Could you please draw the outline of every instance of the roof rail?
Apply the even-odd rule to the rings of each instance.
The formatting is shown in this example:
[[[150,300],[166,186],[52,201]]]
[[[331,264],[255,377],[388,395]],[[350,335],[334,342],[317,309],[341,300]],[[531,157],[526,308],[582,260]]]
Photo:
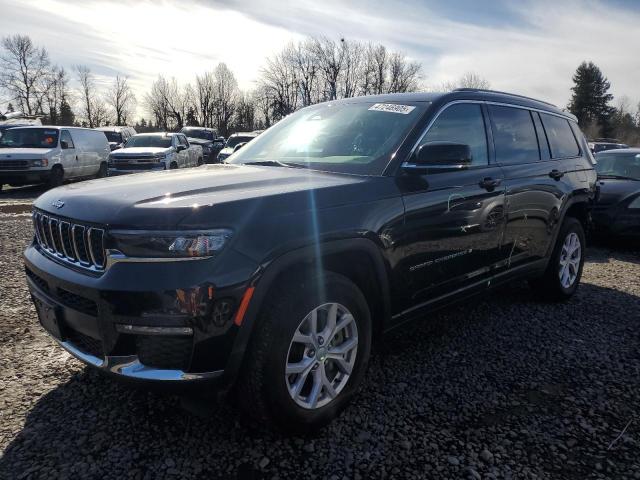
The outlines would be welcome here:
[[[489,93],[502,94],[534,101],[541,103],[546,104],[553,107],[558,108],[555,104],[534,98],[518,94],[511,93],[502,91],[498,91],[489,89],[469,88],[459,88],[452,90],[455,92],[482,92]]]

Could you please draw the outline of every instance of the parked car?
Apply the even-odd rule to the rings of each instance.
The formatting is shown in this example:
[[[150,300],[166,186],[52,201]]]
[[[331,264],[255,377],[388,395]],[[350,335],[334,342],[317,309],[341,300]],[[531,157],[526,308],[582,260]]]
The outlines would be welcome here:
[[[223,149],[219,152],[217,157],[218,163],[222,163],[233,153],[244,146],[247,143],[257,137],[261,133],[257,132],[238,132],[240,133],[235,133],[229,136],[227,140]]]
[[[612,235],[622,237],[640,237],[640,148],[629,148],[604,151],[596,155],[597,163],[599,197],[592,214],[596,234],[601,235]]]
[[[205,163],[217,163],[217,155],[224,146],[225,141],[223,137],[219,136],[216,130],[208,128],[198,127],[184,127],[179,131],[187,136],[187,138],[191,144],[200,145],[203,150],[203,156]]]
[[[107,138],[111,151],[123,148],[128,139],[133,136],[137,134],[137,133],[134,127],[122,126],[107,126],[105,127],[100,127],[95,129],[103,132]]]
[[[202,147],[198,145],[191,145],[183,133],[146,133],[135,135],[128,140],[124,148],[112,152],[109,159],[109,176],[113,176],[146,171],[165,170],[198,166],[203,163],[203,156]]]
[[[374,338],[413,319],[428,320],[428,311],[517,279],[529,278],[534,291],[560,301],[574,295],[581,277],[590,204],[595,195],[596,177],[588,147],[574,116],[546,103],[520,96],[480,90],[460,90],[445,94],[425,93],[383,95],[340,100],[304,108],[285,118],[234,154],[227,164],[151,176],[136,176],[53,190],[36,199],[33,215],[36,238],[24,253],[29,288],[44,328],[68,351],[89,365],[113,375],[167,386],[196,385],[232,391],[248,417],[291,431],[309,431],[328,423],[351,401],[363,379]],[[66,253],[59,247],[76,231],[74,248]]]
[[[50,126],[17,127],[6,130],[0,140],[0,184],[20,185],[48,183],[52,187],[61,185],[65,179],[97,178],[106,176],[109,148],[106,138],[102,133],[82,128]]]
[[[588,144],[591,151],[594,155],[602,151],[610,150],[615,149],[624,149],[629,148],[629,146],[614,139],[596,139]]]

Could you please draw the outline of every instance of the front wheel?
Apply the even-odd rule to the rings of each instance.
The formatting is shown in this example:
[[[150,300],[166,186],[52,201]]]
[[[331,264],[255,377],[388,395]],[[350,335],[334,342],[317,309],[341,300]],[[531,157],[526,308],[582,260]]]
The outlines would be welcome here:
[[[55,188],[62,185],[64,180],[64,171],[60,165],[55,165],[52,169],[48,184],[48,188]]]
[[[253,418],[264,424],[272,425],[293,433],[301,433],[316,429],[328,423],[346,407],[362,382],[369,358],[371,345],[371,321],[369,309],[363,294],[350,280],[340,275],[328,272],[320,278],[286,282],[270,299],[258,321],[238,385],[239,400],[244,411]]]
[[[103,178],[107,176],[108,170],[107,163],[103,162],[100,165],[100,167],[95,177],[96,178]]]
[[[567,217],[561,228],[551,257],[545,273],[539,278],[530,281],[533,288],[548,299],[559,301],[568,299],[574,294],[578,287],[581,278],[584,262],[584,249],[586,244],[584,230],[581,223],[573,217]]]

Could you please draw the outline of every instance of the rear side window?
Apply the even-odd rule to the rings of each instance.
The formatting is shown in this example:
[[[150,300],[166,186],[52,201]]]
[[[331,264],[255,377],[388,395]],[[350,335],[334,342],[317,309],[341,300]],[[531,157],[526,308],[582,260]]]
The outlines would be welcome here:
[[[517,108],[498,106],[489,106],[493,127],[496,162],[503,164],[519,164],[533,162],[540,160],[540,155],[537,136],[531,114],[528,110]]]
[[[561,158],[574,157],[579,156],[580,152],[578,144],[569,124],[568,120],[552,115],[541,113],[541,117],[550,146],[552,158],[556,159]]]
[[[441,113],[421,141],[420,145],[433,142],[451,142],[469,145],[472,155],[472,166],[486,166],[488,162],[486,131],[481,106],[477,104],[456,104],[449,107]]]

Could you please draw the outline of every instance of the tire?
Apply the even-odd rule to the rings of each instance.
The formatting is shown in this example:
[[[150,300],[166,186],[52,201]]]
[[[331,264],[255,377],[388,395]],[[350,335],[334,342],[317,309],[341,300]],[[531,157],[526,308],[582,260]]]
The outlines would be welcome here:
[[[367,367],[371,346],[371,321],[369,308],[364,296],[357,286],[344,276],[328,272],[322,278],[312,279],[302,278],[279,285],[269,297],[259,317],[247,351],[237,387],[238,401],[245,414],[263,426],[274,427],[289,433],[302,433],[316,430],[330,422],[348,405],[361,383]],[[294,332],[302,332],[302,324],[309,319],[312,311],[318,311],[318,331],[327,328],[325,321],[333,307],[337,313],[337,325],[347,325],[325,341],[317,339],[315,345],[324,344],[312,352],[306,344],[293,341]],[[285,374],[287,365],[312,365],[301,385],[300,393],[295,400],[292,391],[304,374]],[[318,403],[313,407],[314,380],[322,377],[324,372],[327,376],[328,382],[335,395],[330,395],[326,385],[322,385],[316,398]],[[331,358],[327,351],[350,348],[356,339],[356,346],[339,362]],[[338,368],[339,363],[351,368],[343,370]]]
[[[545,273],[540,277],[530,281],[531,287],[544,298],[553,301],[563,301],[568,299],[576,292],[581,278],[584,262],[584,255],[586,243],[584,230],[582,224],[576,219],[568,216],[563,223],[558,235],[555,246]],[[577,239],[578,250],[572,250],[576,244],[570,244]],[[574,261],[566,261],[568,250],[570,259]],[[578,251],[579,258],[574,257]]]
[[[62,185],[64,180],[64,172],[61,166],[55,165],[52,169],[48,184],[49,188],[54,188],[58,187]]]
[[[100,165],[99,171],[97,173],[95,177],[96,178],[104,178],[107,176],[108,170],[107,163],[103,162]]]
[[[199,158],[198,158],[197,162],[197,166],[199,166],[203,165],[204,161],[203,163],[203,158],[201,157]]]
[[[178,167],[177,163],[175,162],[171,162],[170,167],[168,168],[173,169],[177,169]]]

